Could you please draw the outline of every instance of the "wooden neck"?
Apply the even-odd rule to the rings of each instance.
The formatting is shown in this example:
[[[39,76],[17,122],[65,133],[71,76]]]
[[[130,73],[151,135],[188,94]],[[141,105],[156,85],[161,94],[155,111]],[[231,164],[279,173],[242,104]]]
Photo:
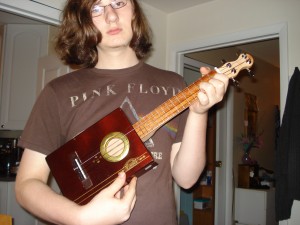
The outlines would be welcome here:
[[[226,74],[230,79],[236,77],[240,70],[246,69],[248,70],[253,65],[254,61],[252,56],[248,54],[241,54],[236,61],[228,62],[222,66],[201,77],[196,81],[168,100],[156,108],[151,112],[134,124],[133,127],[141,139],[145,141],[151,137],[155,132],[157,130],[171,119],[183,111],[191,105],[197,98],[200,83],[209,81],[216,73],[216,72]]]
[[[212,70],[210,73],[200,78],[189,86],[184,89],[176,95],[169,99],[165,102],[160,105],[133,125],[133,127],[141,139],[145,141],[151,137],[155,132],[157,130],[166,123],[180,113],[189,107],[197,98],[199,90],[199,85],[201,82],[210,80],[216,72]]]

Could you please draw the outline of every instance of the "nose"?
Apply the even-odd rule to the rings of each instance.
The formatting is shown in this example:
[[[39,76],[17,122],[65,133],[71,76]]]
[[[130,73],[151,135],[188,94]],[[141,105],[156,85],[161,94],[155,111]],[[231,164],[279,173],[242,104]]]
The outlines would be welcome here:
[[[114,10],[111,5],[107,5],[104,9],[105,17],[106,22],[109,23],[115,22],[118,21],[118,15],[115,8]]]

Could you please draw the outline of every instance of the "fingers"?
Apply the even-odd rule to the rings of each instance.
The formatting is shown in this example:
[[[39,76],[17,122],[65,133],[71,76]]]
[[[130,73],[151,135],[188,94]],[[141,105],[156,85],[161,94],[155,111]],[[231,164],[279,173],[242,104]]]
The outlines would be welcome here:
[[[111,196],[115,196],[122,188],[125,185],[126,181],[126,176],[125,172],[120,172],[118,175],[118,176],[115,180],[109,187],[110,188],[105,189],[105,191],[109,192]]]
[[[220,74],[218,73],[216,74],[215,74],[213,79],[211,79],[212,82],[216,81],[220,82],[217,84],[216,82],[216,86],[221,88],[220,86],[222,86],[223,87],[224,84],[224,90],[226,91],[228,86],[229,81],[229,77],[224,74]]]
[[[216,89],[221,91],[221,94],[226,92],[228,86],[228,82],[229,78],[225,75],[220,73],[216,73],[213,77],[213,78],[208,81],[209,83],[213,85]],[[208,67],[201,67],[200,70],[201,74],[204,75],[205,75],[211,72],[211,69]],[[201,89],[202,88],[204,91],[204,88],[205,87],[200,87],[200,91]],[[223,93],[222,91],[223,89]]]
[[[192,110],[195,112],[201,113],[205,112],[211,107],[215,104],[221,101],[223,98],[228,86],[228,80],[229,80],[227,76],[223,74],[215,74],[209,81],[200,83],[199,88],[200,90],[198,94],[199,103],[198,107],[192,107]],[[208,69],[203,67],[201,71],[206,72],[208,72]]]
[[[208,105],[209,103],[209,101],[206,90],[205,89],[204,87],[203,89],[203,85],[200,85],[200,90],[198,94],[198,98],[201,105],[204,106]]]
[[[130,203],[131,207],[131,211],[132,210],[135,204],[136,200],[136,192],[137,178],[135,177],[133,177],[130,182],[128,186],[125,189],[125,191],[124,196],[122,200],[126,202]]]
[[[203,75],[209,74],[208,73],[212,70],[208,67],[202,67],[200,69],[200,73]]]
[[[220,81],[216,80],[211,80],[208,82],[204,82],[199,85],[200,90],[198,94],[198,97],[201,104],[201,105],[205,106],[209,104],[213,104],[222,98],[225,91],[225,88]]]
[[[208,89],[212,91],[210,93],[213,98],[217,101],[223,100],[222,99],[226,91],[228,84],[228,80],[227,76],[226,76],[222,74],[216,74],[208,83],[212,86]]]

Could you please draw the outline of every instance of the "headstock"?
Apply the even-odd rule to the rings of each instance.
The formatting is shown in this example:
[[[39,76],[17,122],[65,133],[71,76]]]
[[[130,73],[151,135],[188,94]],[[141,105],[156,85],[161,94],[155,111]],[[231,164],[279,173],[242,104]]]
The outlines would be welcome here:
[[[224,64],[220,67],[215,69],[218,73],[222,73],[226,75],[230,78],[237,84],[237,81],[234,79],[238,74],[241,70],[246,69],[252,77],[253,76],[254,76],[250,70],[254,62],[254,61],[253,57],[249,54],[241,53],[243,54],[240,54],[237,60],[230,62],[225,62],[223,61]]]

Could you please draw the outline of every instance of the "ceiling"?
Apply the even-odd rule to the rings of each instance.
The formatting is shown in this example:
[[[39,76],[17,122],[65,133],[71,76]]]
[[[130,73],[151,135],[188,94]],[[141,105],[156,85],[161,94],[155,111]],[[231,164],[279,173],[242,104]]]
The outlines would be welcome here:
[[[222,56],[222,58],[227,59],[231,62],[230,57],[235,56],[235,53],[241,51],[246,52],[253,55],[253,57],[259,58],[279,68],[279,47],[278,38],[273,40],[264,41],[248,44],[231,47],[215,50],[211,50],[193,53],[188,55],[188,57],[213,65],[220,65],[220,58],[215,56]],[[167,13],[171,13],[180,10],[195,6],[195,5],[204,4],[215,0],[194,0],[182,1],[176,0],[138,0],[155,8],[157,8]],[[0,10],[0,24],[13,23],[21,24],[25,23],[36,24],[41,24],[41,22],[32,20],[31,19],[8,13]]]
[[[166,13],[170,13],[184,9],[185,9],[199,5],[209,2],[213,2],[215,0],[139,0],[139,1],[158,9]]]
[[[168,14],[177,11],[184,9],[185,9],[209,2],[215,1],[213,0],[189,0],[185,1],[181,0],[138,0],[150,6],[158,9]],[[21,19],[11,14],[10,14],[0,11],[0,24],[6,23],[10,23],[11,21],[15,21],[12,23],[27,23],[32,21],[30,20],[25,18]],[[38,23],[35,20],[34,23]],[[24,19],[25,21],[22,20]]]

